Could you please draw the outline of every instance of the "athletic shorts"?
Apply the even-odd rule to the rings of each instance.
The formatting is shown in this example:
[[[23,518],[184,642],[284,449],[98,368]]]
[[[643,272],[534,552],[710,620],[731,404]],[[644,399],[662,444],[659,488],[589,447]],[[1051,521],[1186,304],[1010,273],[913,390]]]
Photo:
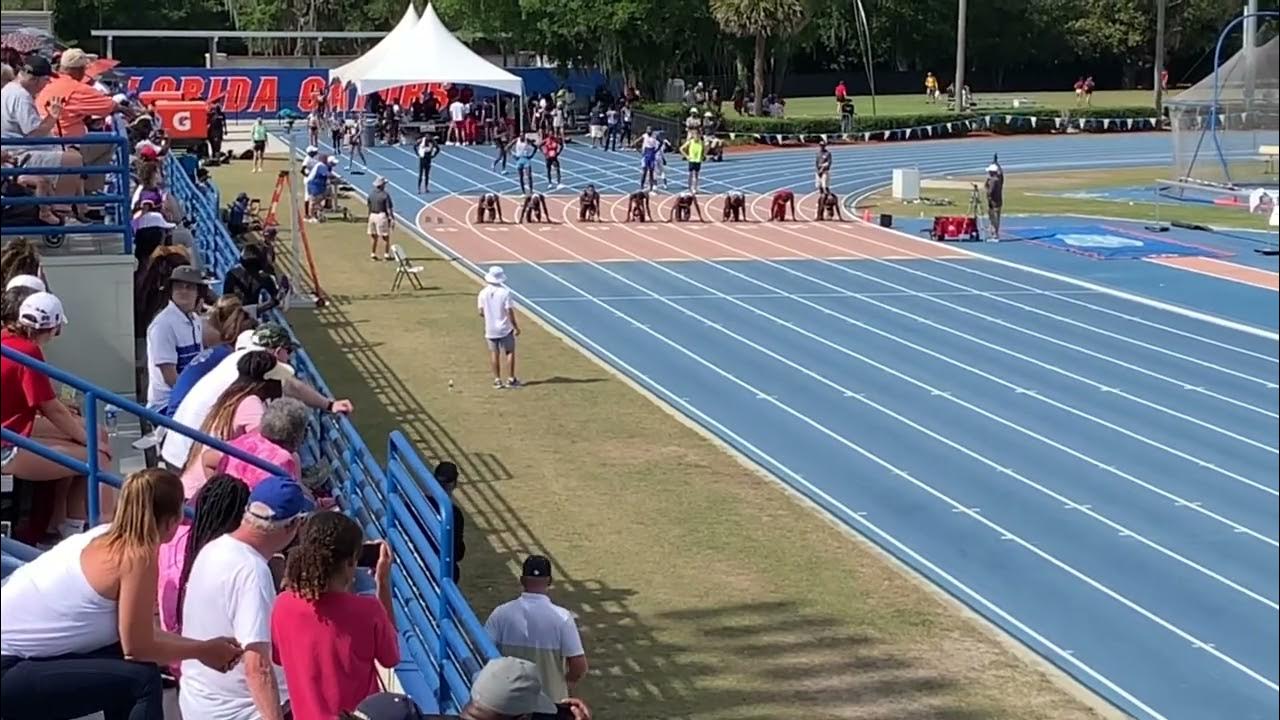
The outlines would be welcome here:
[[[598,139],[604,137],[604,126],[598,125],[590,125],[589,127],[590,137]]]
[[[256,152],[265,152],[266,142],[267,141],[263,140],[261,141],[253,141],[253,150]]]
[[[692,172],[696,172],[700,171],[702,164],[701,160],[697,162],[691,161],[688,164],[688,170]]]
[[[367,233],[372,236],[385,237],[389,236],[391,228],[391,224],[390,219],[386,213],[372,213],[369,217],[367,227]]]
[[[642,156],[642,167],[646,169],[653,168],[657,163],[657,153],[644,152]]]
[[[504,352],[508,354],[514,352],[516,344],[516,338],[513,332],[501,338],[486,338],[486,342],[490,350],[495,352],[500,351]]]
[[[522,170],[529,167],[530,162],[529,158],[525,157],[515,158],[515,166],[517,170]]]

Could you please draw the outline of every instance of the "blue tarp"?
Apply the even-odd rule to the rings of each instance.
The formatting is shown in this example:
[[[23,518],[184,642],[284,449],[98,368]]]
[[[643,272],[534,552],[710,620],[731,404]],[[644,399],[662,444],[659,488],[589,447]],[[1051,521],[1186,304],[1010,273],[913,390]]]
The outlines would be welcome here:
[[[1226,257],[1230,254],[1206,247],[1170,240],[1158,235],[1110,225],[1073,225],[1067,226],[1016,228],[1011,232],[1017,238],[1097,259],[1141,259],[1151,257],[1189,257],[1193,256],[1212,257]]]

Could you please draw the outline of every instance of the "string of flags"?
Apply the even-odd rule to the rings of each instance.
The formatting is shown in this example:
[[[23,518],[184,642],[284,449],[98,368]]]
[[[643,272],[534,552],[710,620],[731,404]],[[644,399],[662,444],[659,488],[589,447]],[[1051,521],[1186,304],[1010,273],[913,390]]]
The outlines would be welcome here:
[[[1096,131],[1117,130],[1124,131],[1157,129],[1162,126],[1160,117],[1138,118],[1085,118],[1043,117],[1007,114],[993,114],[985,116],[912,127],[845,133],[770,133],[728,132],[727,136],[731,141],[740,138],[752,138],[758,141],[780,143],[791,140],[811,141],[816,138],[825,142],[836,140],[844,142],[882,140],[887,141],[938,138],[961,132],[994,128],[998,126],[1039,128],[1051,124],[1055,130],[1077,129],[1084,131]]]

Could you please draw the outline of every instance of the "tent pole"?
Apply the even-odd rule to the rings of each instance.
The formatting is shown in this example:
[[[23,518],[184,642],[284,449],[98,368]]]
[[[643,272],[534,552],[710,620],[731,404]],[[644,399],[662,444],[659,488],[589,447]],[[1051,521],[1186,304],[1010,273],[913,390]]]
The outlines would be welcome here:
[[[518,112],[520,132],[522,136],[525,134],[525,120],[526,106],[523,86],[520,93],[520,100],[518,108]]]

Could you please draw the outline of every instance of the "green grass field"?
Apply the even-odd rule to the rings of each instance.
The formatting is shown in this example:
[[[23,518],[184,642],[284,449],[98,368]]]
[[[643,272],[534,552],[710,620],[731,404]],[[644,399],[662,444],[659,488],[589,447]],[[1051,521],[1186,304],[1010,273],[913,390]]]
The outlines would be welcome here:
[[[322,284],[333,301],[320,310],[293,310],[289,319],[335,391],[355,400],[355,423],[378,455],[389,431],[401,427],[429,460],[452,459],[463,469],[458,501],[469,517],[462,587],[481,617],[517,592],[518,564],[527,552],[546,552],[555,563],[554,599],[577,613],[592,670],[580,689],[599,717],[626,720],[743,720],[885,718],[948,720],[1075,720],[1100,717],[1093,705],[1036,660],[861,540],[854,538],[556,335],[527,318],[521,344],[525,388],[505,393],[491,390],[474,302],[478,282],[416,242],[402,227],[393,237],[424,265],[424,291],[390,292],[391,266],[368,260],[363,219],[307,227]],[[269,198],[275,173],[250,174],[246,163],[213,169],[224,198],[244,189],[254,197]],[[361,219],[367,214],[358,199],[350,203]]]
[[[947,112],[946,100],[935,103],[928,102],[923,92],[915,94],[901,94],[878,96],[875,103],[877,115],[899,115]],[[1013,98],[1028,99],[1043,107],[1060,110],[1076,107],[1075,93],[1069,89],[1065,91],[1053,91],[1022,93],[976,93],[975,97],[980,101],[995,99],[1011,107]],[[833,96],[786,98],[786,112],[788,117],[829,117],[838,115]],[[1116,90],[1094,92],[1093,107],[1152,106],[1152,93],[1147,90]],[[872,114],[871,96],[859,96],[854,98],[856,109],[859,115],[867,116]]]
[[[1153,191],[1150,201],[1126,202],[1054,195],[1061,191],[1144,186],[1153,186],[1156,179],[1170,175],[1168,167],[1141,167],[1121,169],[1041,173],[1011,173],[1006,176],[1005,215],[1058,215],[1073,214],[1102,216],[1145,221],[1180,221],[1222,227],[1265,229],[1266,216],[1249,214],[1240,210],[1204,204],[1161,199],[1158,204]],[[860,201],[859,206],[904,217],[928,217],[967,211],[971,191],[964,189],[923,188],[921,194],[932,203],[905,203],[893,199],[886,188]],[[983,177],[975,175],[942,178],[955,182],[982,182]]]

